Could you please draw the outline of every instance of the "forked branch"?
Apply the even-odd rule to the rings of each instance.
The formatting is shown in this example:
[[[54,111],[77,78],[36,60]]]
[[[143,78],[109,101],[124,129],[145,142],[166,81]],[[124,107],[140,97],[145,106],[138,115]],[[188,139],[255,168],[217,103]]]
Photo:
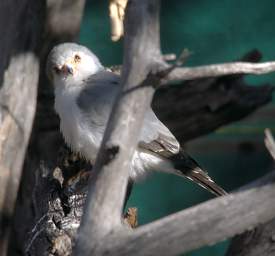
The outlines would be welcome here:
[[[123,226],[121,217],[128,177],[130,162],[135,149],[145,112],[150,105],[154,90],[151,86],[142,87],[137,90],[132,90],[144,81],[147,75],[153,67],[151,66],[160,58],[159,39],[159,0],[133,0],[128,3],[126,11],[125,24],[126,35],[125,35],[123,68],[122,73],[121,90],[117,100],[115,102],[112,113],[105,132],[102,144],[94,169],[95,174],[90,185],[86,205],[79,230],[75,251],[77,255],[101,255],[106,245],[104,241],[110,234],[116,234]]]
[[[132,156],[135,149],[145,112],[150,104],[154,92],[147,74],[157,74],[167,65],[161,61],[159,34],[159,0],[130,0],[126,9],[124,56],[121,84],[121,91],[114,105],[99,154],[95,165],[93,178],[90,185],[85,209],[78,235],[74,252],[79,255],[174,255],[220,241],[271,219],[275,216],[275,189],[272,178],[272,183],[259,186],[224,197],[215,199],[141,227],[134,230],[130,230],[123,226],[121,217],[128,177],[128,172]],[[183,80],[232,74],[252,73],[259,74],[275,71],[275,62],[255,64],[238,62],[233,63],[193,68],[175,68],[168,74],[168,78],[160,77],[165,81]],[[149,86],[141,86],[145,80]]]

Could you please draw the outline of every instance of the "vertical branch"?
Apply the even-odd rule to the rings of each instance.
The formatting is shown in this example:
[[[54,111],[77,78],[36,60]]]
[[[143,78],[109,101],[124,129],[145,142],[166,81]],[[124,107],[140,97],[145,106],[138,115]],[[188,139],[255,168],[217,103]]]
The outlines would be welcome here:
[[[0,82],[1,86],[0,95],[0,229],[1,236],[0,247],[1,255],[6,255],[7,251],[8,239],[11,229],[11,220],[13,217],[14,207],[17,196],[25,155],[31,133],[33,120],[36,108],[36,102],[39,68],[39,63],[36,51],[42,33],[37,33],[41,28],[41,21],[43,6],[42,1],[1,1],[0,6],[0,31],[3,36],[0,42],[0,50],[1,54],[0,63]],[[28,18],[32,16],[32,21]]]
[[[103,141],[94,169],[95,175],[89,187],[89,192],[84,213],[78,235],[75,251],[77,255],[90,255],[91,251],[95,254],[100,253],[100,245],[105,246],[102,242],[102,238],[116,230],[118,230],[122,227],[121,216],[130,165],[130,161],[135,149],[140,130],[142,125],[145,112],[150,105],[154,90],[150,86],[132,90],[145,80],[153,65],[160,58],[159,37],[159,0],[131,0],[126,8],[124,54],[123,67],[121,86],[121,90],[113,108],[110,119],[107,126]]]
[[[60,229],[53,225],[49,228],[47,222],[52,216],[53,207],[51,203],[53,199],[53,191],[58,189],[59,184],[52,179],[52,170],[56,167],[59,156],[60,148],[63,142],[59,129],[59,120],[53,108],[54,102],[53,88],[45,73],[45,62],[50,50],[57,44],[68,41],[75,41],[78,36],[84,8],[85,0],[32,0],[32,5],[36,5],[39,2],[43,3],[43,15],[40,17],[43,27],[32,36],[41,35],[44,37],[38,44],[40,63],[40,71],[37,104],[37,108],[29,146],[24,166],[20,188],[20,200],[17,201],[15,216],[13,222],[12,242],[9,245],[9,253],[16,256],[19,251],[27,255],[40,255],[49,254],[54,245],[55,239],[60,236]],[[25,19],[30,21],[29,31],[34,24],[33,19]],[[35,15],[31,13],[31,18]]]

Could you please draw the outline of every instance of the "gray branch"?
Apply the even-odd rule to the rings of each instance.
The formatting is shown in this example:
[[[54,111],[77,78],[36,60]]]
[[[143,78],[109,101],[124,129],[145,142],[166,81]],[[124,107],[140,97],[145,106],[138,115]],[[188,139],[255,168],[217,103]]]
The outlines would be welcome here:
[[[275,142],[271,132],[270,129],[265,129],[265,140],[264,138],[265,145],[268,150],[270,154],[274,160],[275,162]]]
[[[100,255],[100,251],[104,248],[105,244],[102,239],[119,230],[123,227],[121,217],[128,177],[130,161],[136,147],[138,137],[144,115],[150,104],[154,90],[151,86],[136,87],[143,83],[152,68],[158,68],[156,62],[160,60],[159,23],[159,4],[158,0],[133,0],[128,3],[126,11],[125,26],[124,56],[122,73],[121,90],[120,94],[114,105],[106,130],[101,148],[94,169],[95,174],[90,185],[86,205],[79,230],[75,249],[76,255],[88,255],[93,254]]]
[[[28,1],[24,0],[19,2],[11,0],[12,1],[1,1],[0,6],[0,30],[2,37],[0,43],[0,51],[1,55],[0,64],[0,165],[0,231],[1,235],[0,246],[1,255],[6,255],[13,214],[22,172],[22,168],[32,128],[33,119],[35,114],[39,68],[39,61],[35,49],[36,49],[40,34],[36,33],[40,28],[40,22],[36,21],[32,27],[29,26],[31,21],[26,18],[29,12],[34,11],[33,20],[36,20],[41,4],[33,4],[33,1]],[[14,8],[16,5],[16,12]]]
[[[244,74],[239,75],[229,75],[221,77],[200,79],[185,81],[180,84],[160,87],[156,92],[152,104],[153,109],[157,115],[173,133],[182,144],[204,134],[207,134],[220,127],[232,122],[240,120],[262,106],[268,103],[272,100],[272,94],[274,87],[268,84],[262,84],[259,86],[252,86],[246,82]],[[259,62],[262,57],[260,52],[255,49],[242,56],[241,61],[252,62]]]
[[[275,188],[274,184],[275,180],[275,173],[268,174],[268,184],[266,184],[266,177],[254,184],[252,188],[222,197],[217,198],[180,212],[171,215],[131,231],[118,234],[108,237],[104,241],[104,250],[101,255],[121,255],[119,256],[134,255],[146,256],[153,255],[176,255],[183,253],[224,240],[235,235],[251,229],[274,218],[275,212]]]
[[[196,67],[188,68],[189,67],[176,68],[170,73],[166,79],[164,79],[163,83],[174,81],[190,80],[209,77],[215,77],[227,75],[240,74],[253,74],[258,75],[270,73],[275,71],[275,62],[273,61],[271,62],[258,63],[240,62],[235,62],[220,64],[208,65]]]
[[[53,234],[59,234],[59,228],[51,229],[51,236],[40,231],[44,221],[49,217],[45,216],[49,208],[49,198],[53,198],[54,191],[59,188],[52,176],[52,170],[56,165],[59,149],[63,142],[59,129],[59,120],[53,109],[53,89],[45,74],[45,60],[52,47],[61,42],[76,40],[79,31],[85,0],[25,0],[19,1],[5,0],[0,2],[0,30],[4,36],[1,41],[0,45],[7,41],[5,48],[1,50],[0,66],[9,61],[4,58],[17,52],[21,54],[36,48],[35,57],[40,58],[40,73],[30,62],[26,63],[21,61],[15,60],[19,68],[11,67],[9,74],[18,87],[13,89],[18,93],[11,97],[14,104],[18,104],[18,107],[24,115],[19,116],[25,126],[29,121],[25,115],[32,115],[32,109],[27,108],[33,103],[33,95],[36,91],[29,78],[39,75],[39,81],[36,113],[31,136],[25,158],[19,193],[19,199],[16,204],[16,208],[12,222],[12,231],[9,246],[9,255],[25,255],[24,250],[28,249],[26,255],[49,255],[54,244]],[[20,149],[17,145],[18,151],[16,157],[10,155],[12,161],[19,160]],[[34,237],[32,245],[28,248],[29,241]],[[31,229],[39,222],[35,232]],[[42,224],[38,221],[42,218]],[[14,174],[13,178],[18,179]]]

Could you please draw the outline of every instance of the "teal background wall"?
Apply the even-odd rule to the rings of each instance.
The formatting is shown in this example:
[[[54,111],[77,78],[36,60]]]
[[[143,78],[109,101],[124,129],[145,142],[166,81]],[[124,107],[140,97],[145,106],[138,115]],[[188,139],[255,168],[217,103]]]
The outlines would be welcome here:
[[[264,55],[263,61],[275,60],[275,26],[274,1],[270,0],[260,1],[252,0],[248,1],[242,0],[198,0],[194,1],[190,0],[168,0],[162,1],[161,22],[161,33],[162,49],[164,53],[180,53],[183,48],[189,48],[193,53],[186,64],[190,66],[231,61],[239,59],[243,54],[254,48],[258,48]],[[270,127],[275,133],[275,108],[273,103],[263,108],[244,120],[222,128],[211,134],[195,140],[186,145],[188,152],[204,167],[209,171],[216,181],[229,191],[250,181],[264,174],[272,168],[272,161],[263,145],[263,128]],[[169,214],[197,204],[212,197],[207,192],[191,183],[182,179],[168,175],[156,173],[152,175],[146,180],[135,186],[128,205],[138,207],[140,225],[162,217]],[[87,4],[80,35],[80,42],[92,49],[105,65],[122,64],[122,42],[115,43],[111,42],[108,12],[108,1],[90,1]],[[224,255],[229,241],[226,241],[213,246],[200,249],[184,255],[193,256],[217,256]],[[246,79],[254,86],[258,86],[262,83],[269,82],[274,84],[275,74],[256,77],[251,75]]]

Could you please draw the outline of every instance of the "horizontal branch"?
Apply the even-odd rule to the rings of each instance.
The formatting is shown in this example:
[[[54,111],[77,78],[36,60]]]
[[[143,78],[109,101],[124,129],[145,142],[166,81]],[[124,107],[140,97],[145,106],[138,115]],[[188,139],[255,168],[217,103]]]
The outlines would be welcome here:
[[[205,65],[206,66],[192,67],[188,68],[188,67],[175,68],[168,76],[163,82],[164,83],[173,81],[190,80],[209,77],[215,77],[227,75],[238,74],[253,74],[258,75],[270,73],[275,71],[275,62],[273,61],[271,62],[258,63],[242,62],[233,62],[221,64]]]
[[[250,229],[258,225],[271,220],[275,215],[275,188],[274,184],[275,178],[275,172],[268,175],[269,183],[264,185],[258,182],[256,187],[251,188],[247,190],[214,199],[183,211],[173,214],[162,219],[138,228],[128,235],[122,243],[122,236],[117,241],[117,246],[116,250],[112,249],[113,255],[176,255],[196,249],[206,245],[210,245],[218,242]],[[261,180],[266,183],[266,178]],[[107,245],[105,250],[110,250]]]

